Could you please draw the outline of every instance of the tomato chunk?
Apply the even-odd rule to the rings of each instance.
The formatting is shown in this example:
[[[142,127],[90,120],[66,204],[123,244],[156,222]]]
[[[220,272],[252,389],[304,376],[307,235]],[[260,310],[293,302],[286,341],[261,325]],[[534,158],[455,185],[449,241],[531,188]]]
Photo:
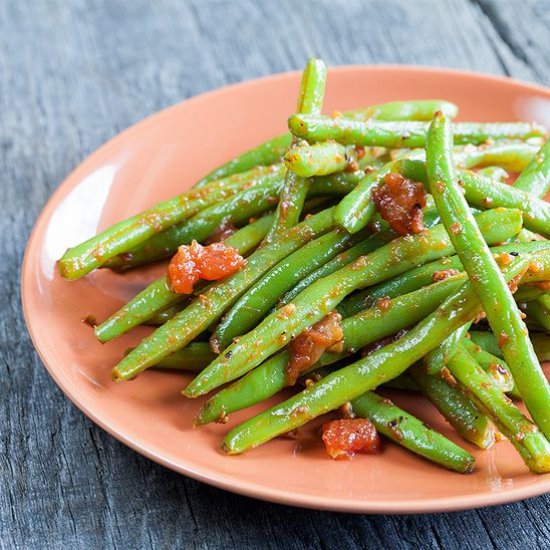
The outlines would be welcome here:
[[[287,367],[287,385],[294,385],[299,376],[315,363],[327,349],[343,341],[343,331],[341,325],[341,315],[336,312],[330,312],[328,315],[293,339],[288,346],[291,357]]]
[[[178,251],[172,259],[168,267],[168,279],[171,290],[177,293],[186,294],[192,293],[194,284],[200,280],[218,280],[233,274],[246,264],[245,260],[236,249],[221,242],[214,243],[205,247],[194,241],[189,245],[184,245],[179,247]]]
[[[377,454],[381,451],[381,440],[375,426],[367,419],[358,418],[354,419],[342,419],[329,421],[323,425],[323,432],[322,437],[326,450],[331,457],[337,460],[350,460],[356,453]]]
[[[383,183],[372,190],[372,198],[377,210],[383,219],[387,221],[392,229],[401,235],[416,234],[424,230],[422,209],[426,204],[426,192],[422,184],[405,178],[398,173],[390,173],[385,175]]]

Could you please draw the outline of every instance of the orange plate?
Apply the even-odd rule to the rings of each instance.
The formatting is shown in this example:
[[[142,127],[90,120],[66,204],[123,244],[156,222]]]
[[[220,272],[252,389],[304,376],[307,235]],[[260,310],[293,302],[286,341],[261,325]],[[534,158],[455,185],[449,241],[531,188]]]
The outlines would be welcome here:
[[[299,83],[299,73],[288,73],[231,86],[183,102],[147,119],[119,135],[88,158],[59,187],[40,215],[28,244],[22,272],[23,307],[31,337],[47,369],[68,397],[92,420],[133,449],[170,468],[207,483],[250,496],[293,505],[341,511],[381,513],[412,513],[455,510],[504,503],[550,491],[550,476],[532,476],[507,441],[484,453],[462,442],[478,458],[476,472],[468,476],[449,472],[388,443],[380,456],[358,456],[350,463],[332,461],[325,453],[315,428],[304,431],[298,440],[281,438],[240,457],[225,457],[219,450],[219,441],[228,428],[250,415],[250,411],[233,415],[229,424],[192,429],[192,418],[201,401],[185,400],[180,394],[188,379],[177,373],[147,372],[131,383],[113,384],[108,373],[125,349],[136,344],[148,331],[141,328],[105,346],[98,343],[82,318],[89,313],[102,321],[160,272],[158,267],[121,276],[102,270],[76,282],[66,282],[56,273],[55,262],[67,249],[117,221],[190,187],[200,176],[234,156],[285,130],[287,116],[293,111]],[[550,127],[550,90],[506,79],[418,67],[338,67],[329,71],[326,113],[392,100],[443,97],[460,105],[461,119],[487,121],[536,120]],[[459,440],[433,408],[421,400],[396,393],[397,401],[452,439]]]

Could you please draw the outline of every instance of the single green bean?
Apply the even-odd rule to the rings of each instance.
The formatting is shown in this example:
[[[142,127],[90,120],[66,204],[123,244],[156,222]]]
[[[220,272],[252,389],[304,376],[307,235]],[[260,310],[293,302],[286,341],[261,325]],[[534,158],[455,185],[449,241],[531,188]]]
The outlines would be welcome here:
[[[420,388],[425,397],[435,406],[440,413],[463,438],[482,449],[487,449],[495,443],[496,433],[491,421],[483,414],[479,410],[469,399],[439,376],[428,373],[424,365],[419,363],[408,370],[412,378]]]
[[[370,419],[378,431],[396,443],[421,456],[446,468],[462,473],[469,473],[474,469],[475,459],[469,453],[415,417],[393,404],[389,399],[381,397],[373,392],[367,392],[352,401],[352,407],[355,414]]]
[[[343,341],[343,351],[339,353],[325,352],[316,364],[312,365],[309,370],[315,370],[321,366],[329,365],[380,339],[393,335],[399,331],[415,324],[432,312],[436,307],[465,281],[465,275],[459,275],[380,304],[342,321]],[[287,367],[290,357],[289,351],[282,351],[265,362],[229,386],[219,391],[205,403],[195,418],[195,424],[199,425],[222,419],[231,413],[261,402],[275,394],[288,384]]]
[[[95,327],[95,335],[102,342],[106,342],[115,338],[135,327],[145,322],[155,315],[172,306],[188,300],[189,296],[176,293],[171,290],[166,277],[163,276],[151,283],[141,292],[105,321],[99,325]],[[259,244],[265,235],[271,223],[272,216],[266,216],[239,230],[225,240],[225,243],[236,248],[243,255]]]
[[[183,349],[167,357],[157,363],[154,367],[159,368],[173,370],[195,372],[202,370],[205,367],[215,358],[215,354],[210,349],[208,342],[193,342]]]
[[[283,433],[287,432],[304,424],[322,414],[326,413],[398,376],[432,349],[457,328],[476,316],[481,310],[481,305],[470,283],[466,282],[462,287],[443,302],[435,311],[398,340],[348,366],[333,372],[312,386],[307,388],[300,393],[244,422],[230,431],[223,440],[222,447],[228,454],[238,454],[264,443]],[[506,273],[506,278],[511,279],[524,271],[530,258],[517,258]]]
[[[363,120],[371,118],[379,120],[392,121],[409,121],[413,120],[422,121],[430,121],[436,111],[442,111],[450,118],[455,118],[458,113],[458,107],[453,103],[443,100],[414,100],[410,101],[398,101],[385,103],[371,106],[358,112],[358,117],[354,116],[354,111],[349,112],[345,115],[350,118],[358,118]]]
[[[502,351],[499,346],[496,338],[491,332],[471,331],[470,335],[473,342],[481,347],[486,351],[502,359],[504,358]],[[530,336],[532,342],[539,361],[550,361],[550,338],[544,334],[531,333]]]
[[[534,423],[525,417],[476,362],[469,353],[460,347],[456,354],[451,358],[448,367],[452,374],[458,381],[465,395],[469,396],[476,404],[478,408],[491,418],[497,427],[508,439],[514,446],[532,472],[539,473],[550,472],[550,444]]]
[[[425,147],[429,124],[424,122],[384,122],[371,120],[364,122],[342,117],[336,118],[317,115],[296,114],[290,116],[288,122],[289,128],[295,136],[313,142],[332,139],[345,145],[377,146],[395,148],[410,147]],[[527,139],[533,137],[546,137],[546,130],[535,123],[477,123],[469,122],[467,123],[456,123],[454,136],[455,144],[483,144],[489,140],[508,139]]]
[[[458,168],[468,169],[495,166],[514,172],[522,172],[533,158],[537,151],[537,147],[529,143],[517,142],[498,142],[477,147],[469,145],[459,148],[453,147],[453,157]]]
[[[266,317],[254,330],[248,333],[227,348],[226,352],[195,378],[184,391],[187,397],[196,397],[204,394],[224,383],[233,380],[249,371],[286,344],[304,330],[318,321],[337,306],[345,296],[358,289],[369,286],[429,261],[445,256],[452,250],[450,241],[442,225],[438,225],[418,235],[401,237],[346,266],[331,275],[315,282],[287,305]],[[520,230],[521,216],[517,210],[491,210],[479,215],[482,221],[499,219],[499,230],[506,232],[513,228],[512,235]],[[505,228],[504,220],[508,217],[514,227]]]
[[[529,164],[518,177],[514,183],[514,187],[523,191],[535,197],[542,198],[547,194],[550,188],[550,141],[547,141],[536,154]]]
[[[470,211],[460,187],[455,181],[451,155],[452,129],[450,122],[441,114],[436,114],[429,131],[426,148],[428,177],[432,194],[450,238],[460,259],[481,302],[493,332],[497,335],[505,357],[524,402],[536,423],[546,436],[550,436],[550,385],[544,374],[528,336],[528,332],[512,294]]]
[[[334,142],[323,142],[312,145],[302,144],[290,149],[284,157],[286,167],[297,175],[304,178],[321,175],[325,175],[344,170],[348,167],[353,160],[354,152],[353,146],[350,148]]]
[[[538,300],[534,300],[526,304],[526,311],[528,318],[533,320],[537,322],[546,332],[550,332],[550,311]]]
[[[479,175],[492,180],[496,180],[502,183],[506,183],[506,181],[510,176],[508,172],[503,168],[499,166],[489,166],[484,168],[478,169],[476,173]]]
[[[457,350],[462,340],[467,333],[471,325],[470,321],[456,330],[450,335],[439,345],[428,353],[424,358],[423,361],[427,368],[427,373],[433,375],[437,374],[445,367],[449,360]]]
[[[460,344],[476,361],[499,388],[502,391],[507,393],[513,391],[514,385],[514,381],[508,367],[504,361],[498,357],[486,351],[468,338],[463,338]]]
[[[268,244],[287,230],[298,223],[308,192],[310,184],[309,180],[290,170],[287,170],[277,207],[273,223],[265,239],[264,244]],[[298,113],[313,114],[320,114],[324,99],[326,83],[326,66],[322,60],[312,58],[308,62],[302,76],[297,107]],[[295,150],[295,142],[294,138],[289,153]]]
[[[248,258],[246,266],[231,276],[209,287],[187,307],[145,339],[113,369],[113,379],[118,380],[125,380],[133,378],[143,370],[153,365],[170,354],[183,348],[198,335],[219,319],[224,312],[252,285],[276,263],[316,237],[328,231],[332,227],[333,208],[329,208],[306,219],[272,244],[259,249]]]

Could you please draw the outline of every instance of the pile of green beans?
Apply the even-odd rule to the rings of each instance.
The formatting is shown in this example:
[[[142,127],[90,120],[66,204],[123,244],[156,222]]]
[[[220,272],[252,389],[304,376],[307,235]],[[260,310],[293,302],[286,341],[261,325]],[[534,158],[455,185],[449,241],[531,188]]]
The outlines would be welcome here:
[[[550,207],[544,198],[550,189],[550,146],[545,129],[533,122],[453,122],[459,107],[445,100],[401,101],[369,106],[344,113],[322,114],[328,70],[322,60],[310,59],[303,73],[295,113],[288,118],[289,133],[276,137],[213,170],[185,192],[120,222],[68,250],[58,262],[60,275],[72,281],[101,268],[122,271],[167,258],[194,241],[207,245],[220,228],[236,227],[222,242],[246,258],[244,267],[221,280],[197,282],[191,295],[174,292],[168,275],[157,278],[93,329],[102,344],[145,324],[155,325],[150,334],[128,351],[111,372],[115,381],[130,380],[150,368],[178,371],[189,378],[181,394],[189,399],[210,394],[194,418],[195,426],[230,421],[231,414],[264,402],[288,388],[281,402],[229,429],[221,445],[227,454],[242,453],[346,405],[347,412],[371,422],[384,437],[424,459],[463,475],[476,469],[475,456],[376,392],[379,387],[413,391],[434,405],[461,438],[482,450],[491,447],[501,434],[509,440],[532,473],[550,472],[550,385],[539,363],[550,359]],[[415,183],[427,198],[422,209],[422,228],[415,234],[396,234],[393,221],[379,205],[373,190],[382,191],[389,180]],[[298,337],[313,342],[310,329],[334,311],[341,330],[336,341],[308,349],[309,359],[296,376],[289,376]],[[511,399],[523,401],[530,417],[523,414]]]

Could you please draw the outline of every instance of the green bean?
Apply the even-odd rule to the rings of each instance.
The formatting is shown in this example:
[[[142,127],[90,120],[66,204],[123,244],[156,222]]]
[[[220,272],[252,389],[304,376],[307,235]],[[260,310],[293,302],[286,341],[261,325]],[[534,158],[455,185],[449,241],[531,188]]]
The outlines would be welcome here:
[[[172,370],[196,372],[201,370],[211,362],[215,358],[215,354],[210,349],[208,342],[193,342],[182,350],[175,353],[158,362],[154,367],[159,368]]]
[[[476,344],[469,338],[463,338],[460,344],[476,361],[499,388],[502,391],[507,393],[513,391],[514,385],[514,381],[508,367],[504,361],[498,357],[486,351]]]
[[[514,446],[532,472],[539,473],[550,472],[550,444],[534,423],[524,416],[475,361],[464,348],[460,347],[457,353],[451,358],[448,367],[452,374],[458,381],[464,393],[474,401],[480,410],[490,417],[498,428]]]
[[[472,331],[470,332],[471,340],[478,345],[484,350],[501,359],[504,358],[502,351],[499,346],[496,337],[490,332]],[[530,337],[539,361],[550,361],[550,338],[544,334],[531,333]]]
[[[344,117],[334,118],[317,115],[295,114],[290,116],[288,122],[289,128],[295,136],[312,142],[328,140],[332,139],[345,145],[377,146],[395,148],[409,147],[413,148],[425,146],[429,124],[424,122],[383,122],[370,120],[365,122],[353,120]],[[455,123],[455,144],[483,144],[489,140],[508,139],[527,139],[533,137],[546,136],[546,131],[539,125],[528,123]]]
[[[379,120],[392,121],[409,121],[413,120],[422,121],[430,121],[436,111],[442,111],[450,118],[455,118],[458,113],[458,107],[454,104],[450,102],[442,100],[414,100],[410,101],[401,101],[389,102],[369,107],[358,112],[357,118],[352,110],[345,115],[353,119],[358,118],[363,120],[371,118]]]
[[[223,440],[222,447],[228,454],[238,454],[264,443],[281,434],[303,425],[313,418],[330,411],[398,376],[432,349],[457,328],[476,316],[482,309],[470,283],[466,281],[462,287],[443,302],[435,311],[398,340],[374,352],[354,363],[330,374],[302,392],[244,422],[230,431]],[[516,258],[506,274],[507,281],[523,272],[530,258]]]
[[[263,243],[268,244],[284,232],[298,223],[308,192],[310,184],[309,180],[290,170],[287,170],[277,207],[273,223]],[[324,99],[326,83],[326,65],[320,59],[310,59],[302,75],[297,109],[298,113],[313,114],[320,114]],[[290,155],[295,149],[295,139],[289,151]]]
[[[222,165],[210,172],[195,184],[193,188],[202,188],[213,181],[233,175],[242,173],[260,166],[268,166],[276,163],[281,160],[292,141],[292,135],[287,133],[271,139],[267,141]]]
[[[538,300],[537,300],[526,303],[526,311],[528,318],[533,320],[537,322],[546,332],[550,332],[550,311]]]
[[[506,180],[510,177],[508,172],[503,168],[499,166],[489,166],[484,168],[478,169],[476,173],[484,178],[488,178],[492,180],[496,180],[502,183],[506,183]]]
[[[304,277],[333,258],[338,253],[365,238],[364,233],[355,238],[344,231],[336,229],[312,241],[284,259],[276,265],[259,281],[245,293],[225,315],[219,324],[210,341],[213,350],[219,353],[227,347],[232,341],[236,337],[247,332],[255,326],[285,292],[289,290]]]
[[[238,176],[232,176],[199,190],[192,190],[160,203],[141,213],[122,221],[75,247],[68,250],[59,261],[59,269],[62,276],[69,279],[80,278],[119,254],[125,253],[167,228],[185,219],[193,216],[221,200],[225,200],[246,188],[260,186],[266,181],[270,181],[284,170],[284,165],[280,164],[276,167],[256,168]]]
[[[284,157],[286,167],[298,176],[306,178],[312,176],[325,175],[345,170],[353,159],[354,151],[354,147],[346,147],[334,142],[323,142],[312,145],[302,144],[290,149]]]
[[[392,276],[406,271],[411,268],[446,255],[451,251],[450,241],[442,226],[438,225],[418,235],[401,237],[346,266],[329,276],[319,279],[288,304],[265,318],[254,330],[248,333],[227,348],[226,352],[195,378],[185,390],[185,396],[196,397],[204,394],[224,383],[233,380],[249,371],[286,344],[301,332],[318,321],[337,306],[345,296],[358,289],[375,284]],[[479,215],[488,221],[499,219],[499,230],[506,232],[504,220],[507,218],[514,225],[512,235],[520,230],[520,212],[509,210],[493,210]]]
[[[457,289],[465,280],[465,275],[458,275],[412,293],[397,297],[342,321],[343,341],[343,351],[339,353],[325,352],[316,364],[312,365],[309,370],[315,370],[323,366],[329,365],[382,338],[393,335],[400,330],[413,325],[431,313],[449,294]],[[225,418],[229,414],[263,401],[275,394],[288,384],[287,367],[290,357],[289,351],[282,351],[226,388],[218,392],[205,403],[195,418],[195,424],[199,425]]]
[[[438,374],[445,367],[449,360],[457,350],[460,343],[467,333],[472,323],[468,322],[456,330],[450,335],[439,345],[428,353],[423,360],[429,374]]]
[[[183,309],[183,303],[179,303],[164,309],[154,314],[153,316],[145,320],[142,324],[152,326],[158,326],[162,325],[174,317],[177,313]]]
[[[432,194],[450,238],[459,257],[482,304],[493,332],[497,335],[505,357],[524,402],[533,418],[545,435],[550,436],[550,385],[541,368],[528,335],[527,329],[512,294],[501,273],[496,262],[480,232],[475,219],[472,215],[459,185],[455,183],[450,148],[452,141],[452,127],[442,114],[435,116],[429,131],[426,148],[428,177]]]
[[[546,308],[550,310],[550,293],[548,292],[543,292],[540,296],[536,296],[536,299]]]
[[[276,263],[316,237],[328,231],[332,227],[333,208],[329,208],[306,219],[272,244],[259,249],[248,258],[246,266],[231,276],[210,286],[186,308],[146,338],[129,354],[116,365],[112,372],[114,380],[125,380],[130,379],[170,354],[183,348],[198,335],[219,319],[225,310],[233,305],[238,298]]]
[[[176,293],[171,290],[166,277],[162,276],[150,284],[141,292],[105,321],[99,325],[95,327],[95,335],[102,342],[106,342],[115,338],[148,320],[153,316],[170,307],[186,300],[189,296]],[[266,216],[239,230],[225,240],[225,244],[236,247],[240,254],[244,255],[260,242],[271,224],[272,216]]]
[[[384,297],[393,297],[416,290],[421,287],[430,284],[436,279],[434,275],[439,273],[443,276],[456,270],[464,270],[458,256],[451,256],[426,264],[389,279],[379,284],[355,293],[344,300],[338,307],[339,312],[345,317],[353,315],[371,305],[376,299]],[[509,253],[530,253],[550,250],[550,243],[546,241],[525,243],[516,243],[490,248],[492,254]],[[497,235],[493,236],[485,231],[484,236],[489,244],[500,242]]]
[[[456,146],[453,149],[453,157],[458,168],[469,169],[491,166],[495,165],[503,169],[515,172],[521,172],[529,163],[533,158],[537,151],[537,147],[527,143],[519,142],[507,143],[509,142],[495,143],[477,147],[471,146],[462,147],[458,151]]]
[[[367,392],[352,401],[352,407],[355,414],[370,419],[378,431],[396,443],[425,458],[449,469],[462,473],[468,473],[473,470],[475,459],[466,451],[410,414],[393,404],[389,399],[381,397],[373,392]]]
[[[495,429],[489,419],[483,414],[478,409],[471,401],[458,390],[453,387],[438,375],[429,374],[424,366],[419,363],[409,369],[412,379],[417,383],[425,397],[435,406],[440,413],[459,434],[466,440],[482,449],[487,449],[495,443],[496,435]]]
[[[550,188],[550,141],[547,141],[536,154],[529,164],[519,176],[514,183],[514,187],[523,191],[535,197],[541,198],[546,195]]]

